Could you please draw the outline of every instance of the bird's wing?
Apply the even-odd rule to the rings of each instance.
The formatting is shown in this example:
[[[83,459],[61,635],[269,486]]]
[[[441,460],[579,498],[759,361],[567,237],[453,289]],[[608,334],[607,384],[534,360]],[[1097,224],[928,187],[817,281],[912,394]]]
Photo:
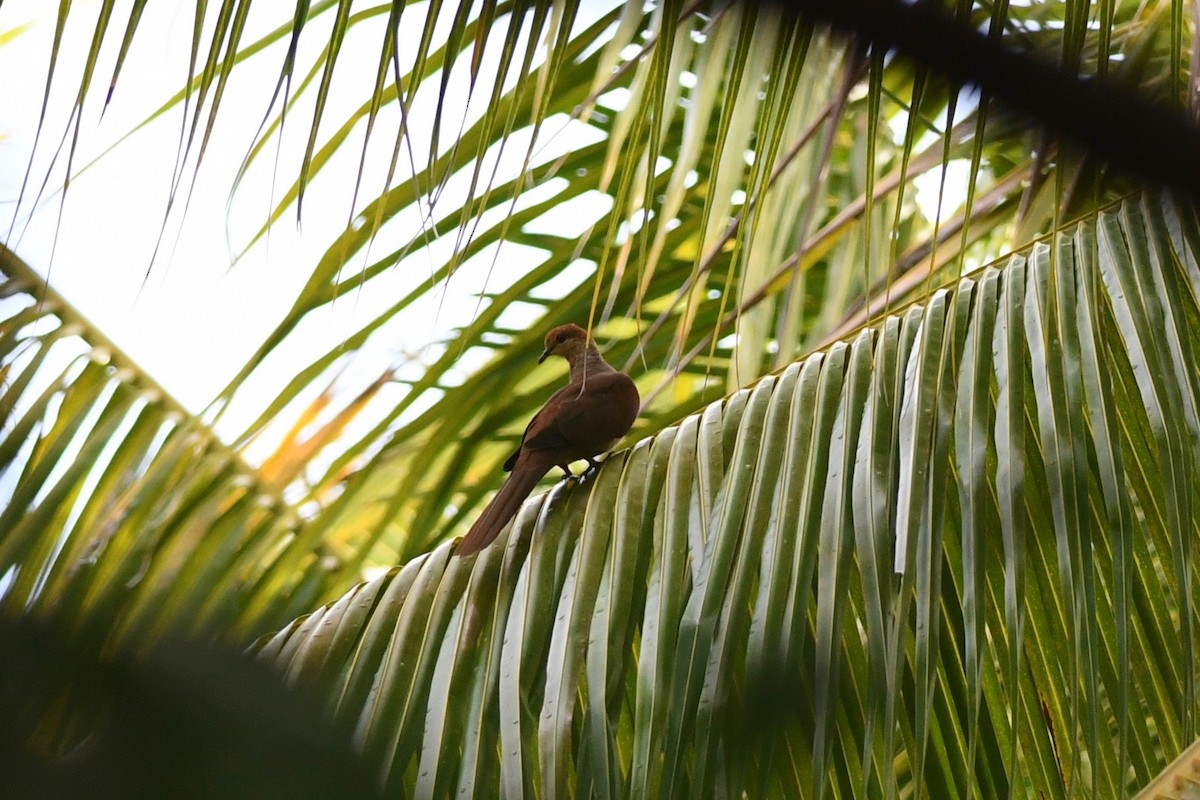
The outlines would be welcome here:
[[[587,376],[586,383],[573,383],[556,392],[532,420],[526,430],[521,447],[530,450],[539,450],[559,448],[585,448],[610,443],[612,439],[624,435],[632,421],[625,407],[632,392],[632,412],[635,417],[637,409],[636,390],[631,379],[622,373],[615,371]]]
[[[560,401],[560,396],[565,396],[569,394],[578,394],[580,386],[573,384],[567,386],[557,391],[529,421],[518,446],[506,461],[503,466],[504,471],[511,471],[536,425],[546,426],[549,420],[554,416],[553,410]],[[547,447],[561,446],[565,441],[557,444],[547,444],[542,447],[536,447],[532,449],[543,449]],[[575,387],[573,392],[569,392],[573,385]]]
[[[532,427],[538,416],[536,415],[531,419],[521,437],[521,442],[503,465],[503,470],[507,472],[511,471],[514,467],[517,460],[521,452],[525,441]]]

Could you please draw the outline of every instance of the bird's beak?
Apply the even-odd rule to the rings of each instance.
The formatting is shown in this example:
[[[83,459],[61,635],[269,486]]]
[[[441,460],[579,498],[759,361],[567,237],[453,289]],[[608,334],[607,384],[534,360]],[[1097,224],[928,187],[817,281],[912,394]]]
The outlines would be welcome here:
[[[543,363],[551,354],[551,349],[545,349],[538,359],[538,364]]]

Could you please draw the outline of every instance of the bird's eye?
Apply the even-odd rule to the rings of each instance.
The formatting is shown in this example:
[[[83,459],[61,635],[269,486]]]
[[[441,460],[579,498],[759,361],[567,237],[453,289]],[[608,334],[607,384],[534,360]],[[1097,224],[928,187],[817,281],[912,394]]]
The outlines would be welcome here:
[[[560,344],[566,341],[567,337],[566,333],[559,333],[557,337],[556,342]]]

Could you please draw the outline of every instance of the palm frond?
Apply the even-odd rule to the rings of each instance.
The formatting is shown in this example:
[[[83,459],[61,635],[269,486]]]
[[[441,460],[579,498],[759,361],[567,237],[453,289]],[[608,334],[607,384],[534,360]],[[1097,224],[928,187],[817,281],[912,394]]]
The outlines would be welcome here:
[[[0,528],[0,607],[8,618],[28,614],[57,621],[80,634],[124,644],[150,645],[168,630],[243,642],[290,619],[325,596],[336,573],[335,556],[321,547],[302,545],[297,534],[306,524],[277,487],[219,440],[204,422],[184,409],[10,251],[0,247],[0,273],[4,275],[0,345],[0,482],[3,494]],[[278,564],[302,546],[301,569],[284,573]]]
[[[257,652],[299,681],[316,685],[384,773],[389,790],[425,796],[497,793],[551,796],[787,796],[927,794],[940,797],[1091,794],[1121,796],[1146,783],[1194,738],[1195,503],[1200,496],[1195,352],[1200,311],[1200,217],[1163,196],[1148,196],[1102,211],[694,414],[611,459],[592,482],[557,488],[527,504],[507,537],[471,560],[454,558],[446,544],[348,592],[343,598],[261,641]]]
[[[553,20],[501,5],[486,8],[495,32],[485,33],[474,14],[456,14],[445,41],[423,32],[411,65],[386,84],[381,67],[373,93],[327,137],[317,135],[311,156],[255,238],[285,214],[364,124],[374,131],[385,109],[399,107],[401,127],[388,156],[384,193],[353,210],[351,222],[320,258],[291,311],[215,403],[256,418],[236,441],[279,442],[302,400],[321,390],[352,398],[386,374],[408,390],[379,392],[362,416],[376,423],[314,452],[314,473],[291,489],[322,507],[319,524],[367,563],[390,564],[425,550],[466,518],[497,481],[496,465],[551,381],[544,373],[524,374],[544,329],[567,319],[593,325],[616,359],[634,372],[648,401],[639,432],[646,433],[941,284],[1002,245],[1007,225],[1023,236],[1117,196],[1110,180],[1089,193],[1068,191],[1095,174],[1089,163],[1064,187],[1041,174],[1055,150],[1030,157],[1031,132],[1019,120],[982,102],[949,115],[961,88],[900,63],[858,59],[826,34],[769,6],[734,5],[714,11],[664,4],[646,12],[615,8],[566,38],[550,33]],[[456,46],[476,60],[498,45],[502,68],[488,96],[488,114],[465,117],[460,134],[441,149],[411,140],[410,108],[437,97],[434,135],[447,123],[441,94],[447,75],[467,67]],[[378,298],[342,342],[293,369],[291,383],[264,404],[242,388],[260,370],[278,369],[287,342],[348,298]],[[915,201],[912,182],[955,161],[972,165],[966,206],[931,221]],[[1147,28],[1133,18],[1109,31],[1122,45],[1154,52]],[[1032,42],[1049,39],[1050,13],[1039,9],[1016,35]],[[1150,82],[1162,61],[1119,62],[1129,81]],[[428,339],[430,308],[453,331],[440,342]],[[343,368],[355,358],[384,365],[375,375]],[[1071,46],[1098,60],[1096,34]],[[368,142],[360,159],[359,189],[369,184],[360,167],[373,159]],[[895,119],[908,119],[903,137],[890,132]],[[486,90],[471,68],[471,93]],[[519,57],[523,79],[506,79]],[[561,230],[568,215],[577,231]],[[282,110],[267,134],[282,126]]]
[[[198,172],[228,84],[253,60],[278,58],[278,80],[234,185],[283,171],[279,199],[237,250],[254,247],[312,191],[348,198],[342,230],[317,259],[291,310],[213,403],[217,418],[254,420],[226,436],[255,463],[281,447],[315,395],[330,397],[329,413],[364,400],[359,425],[314,447],[286,490],[297,506],[314,507],[324,537],[354,554],[341,579],[348,586],[362,565],[403,561],[453,532],[497,483],[505,434],[516,435],[550,378],[523,372],[543,330],[568,319],[592,325],[638,379],[648,403],[639,432],[645,434],[943,284],[997,252],[1120,196],[1129,187],[990,102],[921,67],[855,48],[772,4],[661,3],[654,6],[487,3],[355,5],[322,0],[295,4],[293,19],[247,43],[243,38],[248,1],[196,8],[188,84],[146,121],[184,114],[172,194],[186,190],[185,165]],[[1063,64],[1161,93],[1177,72],[1180,35],[1158,36],[1168,18],[1160,7],[1122,4],[1093,27],[1082,4],[1023,6],[1020,14],[964,3],[957,7],[992,38],[1025,50],[1054,48]],[[351,297],[357,311],[345,339],[297,358],[294,345]],[[342,50],[367,44],[380,53],[355,83]],[[956,164],[969,169],[962,205],[947,192],[947,170]],[[931,179],[940,198],[932,220],[913,186]],[[296,377],[263,396],[260,377],[282,372]],[[121,40],[120,64],[139,28],[138,5]],[[337,106],[329,102],[338,79],[347,87]],[[233,194],[230,217],[246,214]]]

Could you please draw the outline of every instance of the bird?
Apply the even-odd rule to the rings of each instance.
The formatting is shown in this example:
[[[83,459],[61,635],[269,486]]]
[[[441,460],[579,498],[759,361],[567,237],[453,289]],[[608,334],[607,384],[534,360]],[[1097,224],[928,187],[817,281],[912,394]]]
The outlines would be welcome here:
[[[568,465],[584,459],[589,463],[585,475],[600,467],[594,457],[610,450],[632,427],[640,409],[640,396],[633,380],[607,363],[586,331],[574,323],[554,327],[545,337],[545,349],[537,363],[541,363],[551,356],[562,356],[569,364],[569,383],[554,394],[528,423],[517,449],[505,462],[504,469],[510,473],[504,484],[455,548],[456,555],[465,556],[481,551],[496,538],[545,474],[556,465],[563,470],[566,479],[575,478]]]

